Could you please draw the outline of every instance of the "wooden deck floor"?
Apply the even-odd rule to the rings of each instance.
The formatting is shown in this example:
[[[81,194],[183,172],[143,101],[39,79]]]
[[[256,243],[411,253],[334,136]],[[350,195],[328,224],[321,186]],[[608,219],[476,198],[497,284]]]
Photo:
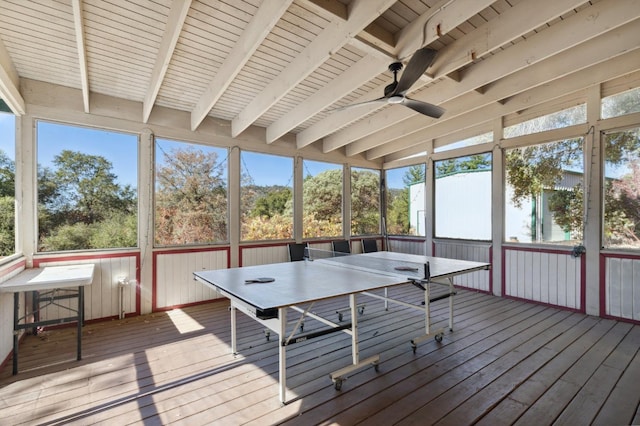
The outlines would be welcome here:
[[[361,357],[380,353],[380,369],[367,368],[351,375],[340,391],[335,391],[328,374],[350,363],[349,335],[336,333],[291,346],[288,352],[288,396],[295,399],[282,407],[277,398],[278,349],[276,339],[266,340],[259,324],[239,314],[240,355],[229,354],[230,324],[226,301],[174,311],[84,326],[83,361],[75,361],[75,329],[69,328],[26,337],[21,346],[20,374],[13,378],[10,365],[0,372],[0,424],[145,424],[225,424],[347,425],[428,424],[457,425],[629,424],[640,423],[640,326],[617,322],[462,290],[456,298],[456,330],[446,334],[441,344],[429,339],[412,352],[409,342],[424,325],[420,313],[395,304],[386,313],[379,302],[369,300],[360,321]],[[447,322],[447,300],[433,303],[436,327]],[[332,314],[345,300],[324,302],[313,310]],[[398,297],[420,300],[415,288],[408,286],[394,290]],[[304,330],[314,329],[314,321],[308,320]]]

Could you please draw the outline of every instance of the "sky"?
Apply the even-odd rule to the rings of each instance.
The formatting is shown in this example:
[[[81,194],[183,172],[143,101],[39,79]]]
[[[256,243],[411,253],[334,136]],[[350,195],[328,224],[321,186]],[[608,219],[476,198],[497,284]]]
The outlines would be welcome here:
[[[15,123],[14,116],[10,114],[0,112],[0,148],[13,160],[15,160],[14,148],[15,146]]]
[[[112,172],[117,176],[120,184],[128,184],[137,189],[138,155],[138,136],[134,134],[128,134],[45,122],[39,121],[37,128],[38,142],[37,153],[39,166],[55,169],[53,162],[55,156],[63,150],[79,151],[85,154],[105,157],[112,165]]]
[[[53,159],[64,149],[105,157],[112,165],[112,172],[118,176],[118,182],[137,188],[138,154],[137,135],[39,121],[37,126],[38,138],[38,164],[45,167],[54,168]],[[293,186],[293,158],[289,157],[242,151],[242,169],[249,172],[255,183],[259,185],[276,185]],[[15,124],[13,115],[0,113],[0,147],[10,158],[14,159]],[[305,160],[303,164],[303,176],[316,175],[328,169],[342,168],[342,164]],[[389,188],[404,188],[402,177],[406,168],[388,171],[387,177]],[[183,146],[185,143],[162,139],[158,139],[159,151],[156,156],[158,161],[162,161],[162,152],[170,152],[172,148]],[[196,145],[201,149],[218,151],[220,160],[225,160],[228,153],[227,149]]]

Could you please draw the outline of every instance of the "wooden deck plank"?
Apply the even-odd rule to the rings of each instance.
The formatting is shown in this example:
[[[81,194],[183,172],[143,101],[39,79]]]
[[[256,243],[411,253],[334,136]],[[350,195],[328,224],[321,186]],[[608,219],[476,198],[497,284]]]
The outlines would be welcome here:
[[[556,316],[550,317],[546,324],[541,323],[542,331],[536,334],[517,348],[509,348],[498,360],[475,374],[481,376],[481,380],[472,376],[467,380],[473,383],[471,394],[466,395],[467,399],[453,406],[450,412],[440,420],[438,424],[470,424],[477,421],[496,405],[520,384],[526,381],[532,373],[540,368],[553,357],[554,353],[544,347],[547,342],[561,334],[578,322],[581,317],[563,312]],[[459,387],[455,387],[450,392],[459,392]],[[520,334],[516,340],[522,339],[525,335]],[[478,389],[485,382],[486,386]],[[424,406],[422,410],[431,408]],[[448,398],[444,394],[442,398]],[[438,403],[437,399],[434,403]]]
[[[543,379],[547,381],[544,392],[514,424],[528,425],[533,421],[549,424],[555,420],[566,407],[575,394],[580,388],[579,377],[583,374],[577,370],[585,363],[580,361],[587,351],[593,347],[602,337],[607,335],[616,323],[608,320],[599,320],[597,324],[564,350],[541,370]]]
[[[466,424],[480,417],[483,411],[472,410],[468,412],[464,409],[458,410],[447,419],[445,416],[450,413],[474,395],[524,359],[532,352],[541,347],[556,335],[560,334],[565,330],[560,323],[558,330],[554,330],[555,334],[547,335],[543,332],[548,328],[559,324],[564,317],[553,312],[550,317],[548,311],[544,311],[539,314],[513,326],[511,333],[517,333],[484,352],[494,357],[490,362],[465,377],[461,376],[461,380],[453,386],[445,390],[435,398],[425,403],[420,394],[416,395],[419,402],[412,412],[404,413],[408,417],[399,424],[413,424],[420,419],[424,419],[429,423],[443,422],[445,424]],[[523,339],[529,344],[519,350]],[[464,408],[472,408],[470,404]]]
[[[634,326],[622,342],[602,365],[619,370],[619,378],[611,392],[593,422],[595,425],[614,424],[639,424],[638,413],[640,409],[640,365],[640,327]]]
[[[394,304],[387,313],[379,302],[367,300],[366,312],[359,319],[362,357],[378,352],[381,357],[380,372],[367,368],[351,374],[340,392],[334,389],[327,374],[350,363],[350,337],[339,332],[289,347],[287,359],[291,402],[283,406],[277,400],[278,343],[276,339],[266,340],[260,325],[244,315],[238,315],[239,354],[231,355],[228,302],[197,305],[172,313],[160,312],[150,315],[87,325],[83,331],[84,360],[74,361],[75,329],[60,329],[25,338],[21,350],[21,374],[11,377],[9,367],[0,372],[0,417],[9,424],[173,424],[372,424],[376,422],[414,424],[510,424],[515,422],[545,424],[555,419],[574,423],[593,420],[594,424],[629,423],[636,420],[640,398],[640,326],[602,319],[461,289],[456,299],[455,332],[445,334],[444,342],[424,341],[414,354],[408,343],[425,325],[419,312]],[[433,304],[434,327],[447,326],[447,300]],[[335,315],[335,309],[345,306],[344,299],[320,303],[313,309],[322,314]],[[420,296],[411,285],[396,292],[397,297],[419,302]],[[321,325],[308,320],[304,330],[313,330]]]
[[[358,372],[349,378],[341,392],[342,396],[339,403],[347,409],[360,403],[369,402],[370,392],[374,392],[380,385],[380,380],[385,384],[406,378],[406,373],[401,373],[398,369],[407,363],[407,359],[425,356],[444,347],[453,343],[456,338],[476,333],[471,327],[477,321],[478,309],[474,309],[468,312],[463,308],[459,308],[457,319],[458,331],[446,335],[442,345],[437,344],[433,341],[419,348],[416,356],[407,350],[406,342],[409,337],[414,335],[412,331],[407,332],[405,337],[400,339],[401,345],[390,342],[390,349],[381,353],[380,373],[372,374],[369,369]],[[324,376],[307,384],[315,388],[314,398],[309,401],[296,401],[283,407],[281,411],[263,419],[259,419],[256,423],[266,419],[268,423],[276,421],[278,416],[282,419],[282,411],[288,412],[294,425],[299,420],[302,424],[306,422],[317,423],[321,420],[329,417],[338,412],[338,408],[334,406],[336,391],[328,385]],[[492,298],[481,300],[488,303],[486,305],[476,302],[475,307],[481,307],[488,312],[500,313],[491,302]],[[305,413],[304,419],[299,417],[300,411]]]
[[[487,327],[483,329],[478,327],[477,316],[467,328],[460,327],[458,331],[447,336],[447,343],[451,338],[451,343],[424,353],[420,350],[417,356],[405,352],[397,357],[394,370],[380,378],[368,388],[362,389],[360,386],[354,394],[362,398],[357,404],[341,410],[342,400],[331,399],[321,408],[323,416],[310,410],[305,412],[314,422],[327,420],[339,424],[354,424],[359,421],[367,420],[379,424],[385,424],[390,419],[372,417],[373,414],[386,408],[392,413],[404,412],[414,406],[411,400],[412,393],[434,380],[450,380],[447,371],[465,363],[471,356],[482,354],[483,346],[489,345],[493,334],[508,327],[511,323],[521,321],[523,317],[530,317],[533,313],[541,311],[541,307],[516,303],[508,305],[512,308],[495,315],[490,311],[485,312],[486,317],[482,317]],[[304,424],[304,418],[294,418],[291,424]],[[403,404],[398,404],[398,400],[407,395]],[[447,364],[438,364],[445,359]],[[388,369],[385,361],[384,372]]]

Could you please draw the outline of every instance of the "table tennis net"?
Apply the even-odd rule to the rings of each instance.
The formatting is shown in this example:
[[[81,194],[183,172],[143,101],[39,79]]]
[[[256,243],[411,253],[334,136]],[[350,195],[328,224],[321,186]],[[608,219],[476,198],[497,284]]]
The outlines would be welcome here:
[[[348,253],[317,249],[307,247],[305,250],[305,259],[309,261],[318,261],[330,263],[338,267],[357,269],[380,274],[400,276],[412,279],[417,279],[428,280],[430,277],[430,270],[429,263],[418,263],[407,260],[393,260],[376,257],[371,257]]]

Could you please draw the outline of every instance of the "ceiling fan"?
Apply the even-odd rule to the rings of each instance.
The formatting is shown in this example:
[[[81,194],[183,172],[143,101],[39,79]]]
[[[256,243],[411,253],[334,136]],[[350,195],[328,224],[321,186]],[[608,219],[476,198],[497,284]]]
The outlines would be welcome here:
[[[434,60],[437,51],[426,47],[416,51],[408,63],[398,82],[397,74],[403,67],[402,62],[395,62],[389,65],[389,69],[394,75],[394,81],[385,87],[383,97],[369,101],[346,106],[341,109],[378,103],[398,104],[410,108],[419,113],[435,118],[440,118],[446,110],[438,106],[425,102],[408,98],[404,95],[424,73]]]

